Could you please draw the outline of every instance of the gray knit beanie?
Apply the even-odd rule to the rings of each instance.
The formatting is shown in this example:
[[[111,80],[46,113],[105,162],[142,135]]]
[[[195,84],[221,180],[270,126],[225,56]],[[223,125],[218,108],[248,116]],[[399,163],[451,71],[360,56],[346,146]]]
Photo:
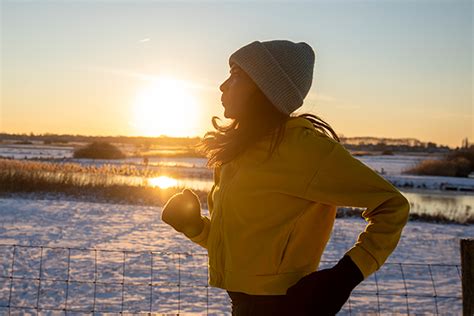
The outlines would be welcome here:
[[[308,93],[312,83],[313,71],[315,59],[315,54],[311,46],[304,42],[295,43],[287,40],[275,40],[271,41],[255,41],[242,47],[233,53],[229,58],[229,63],[230,67],[234,63],[244,70],[252,79],[265,95],[280,112],[289,115],[303,104],[304,99]]]

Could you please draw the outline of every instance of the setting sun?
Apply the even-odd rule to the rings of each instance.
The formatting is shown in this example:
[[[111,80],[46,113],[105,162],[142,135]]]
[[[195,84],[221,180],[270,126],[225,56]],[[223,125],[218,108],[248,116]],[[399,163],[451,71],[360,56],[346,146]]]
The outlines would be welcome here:
[[[156,136],[165,135],[175,137],[181,137],[192,136],[200,122],[199,117],[200,113],[196,99],[186,83],[182,81],[167,77],[160,77],[152,82],[151,84],[138,93],[133,105],[133,113],[134,115],[132,124],[139,133],[144,136]]]
[[[149,185],[153,187],[158,187],[162,189],[165,189],[171,187],[176,186],[178,182],[176,179],[166,176],[159,176],[161,177],[157,177],[148,179]]]

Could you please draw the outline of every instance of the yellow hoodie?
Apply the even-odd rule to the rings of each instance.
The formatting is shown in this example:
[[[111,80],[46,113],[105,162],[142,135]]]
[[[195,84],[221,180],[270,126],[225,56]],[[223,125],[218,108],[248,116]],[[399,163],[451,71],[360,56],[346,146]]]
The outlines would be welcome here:
[[[310,121],[302,117],[291,117],[285,125],[285,138],[270,159],[264,163],[270,143],[270,137],[261,140],[232,161],[214,169],[214,184],[208,196],[209,218],[202,215],[205,225],[201,233],[189,239],[208,250],[209,268],[209,286],[256,295],[283,295],[290,286],[306,275],[317,270],[323,252],[330,237],[335,219],[337,206],[353,206],[367,208],[361,213],[368,223],[353,247],[346,252],[360,269],[365,278],[380,268],[398,244],[402,230],[408,219],[410,205],[407,200],[394,186],[352,155],[339,143],[316,130]]]

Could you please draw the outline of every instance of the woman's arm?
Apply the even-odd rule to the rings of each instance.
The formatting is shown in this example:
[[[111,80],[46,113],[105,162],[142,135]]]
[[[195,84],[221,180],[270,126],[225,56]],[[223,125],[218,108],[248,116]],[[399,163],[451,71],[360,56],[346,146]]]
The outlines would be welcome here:
[[[354,157],[339,143],[334,143],[334,147],[318,168],[309,182],[304,197],[310,200],[338,206],[350,206],[367,208],[361,214],[368,223],[363,232],[358,236],[358,240],[352,248],[346,252],[361,271],[365,279],[374,272],[379,269],[396,247],[399,241],[402,230],[408,220],[410,205],[406,198],[389,182],[363,163]]]
[[[211,224],[210,218],[205,216],[201,216],[204,224],[201,233],[193,237],[187,237],[192,241],[198,244],[207,249],[207,242]],[[214,170],[214,183],[207,197],[207,201],[209,213],[212,214],[213,209],[214,205],[213,198],[213,194],[216,187],[219,183],[220,177],[220,167],[216,167]]]
[[[194,242],[207,249],[207,243],[210,227],[210,220],[209,218],[205,216],[201,216],[204,225],[202,231],[197,235],[193,237],[186,236],[190,239],[190,240]]]

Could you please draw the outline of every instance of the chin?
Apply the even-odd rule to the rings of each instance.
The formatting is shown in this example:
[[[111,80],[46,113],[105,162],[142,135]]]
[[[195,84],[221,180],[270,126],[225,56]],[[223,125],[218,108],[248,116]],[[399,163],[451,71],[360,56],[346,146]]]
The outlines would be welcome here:
[[[227,112],[229,111],[225,110],[224,113],[224,117],[228,118],[232,118],[232,115]]]

